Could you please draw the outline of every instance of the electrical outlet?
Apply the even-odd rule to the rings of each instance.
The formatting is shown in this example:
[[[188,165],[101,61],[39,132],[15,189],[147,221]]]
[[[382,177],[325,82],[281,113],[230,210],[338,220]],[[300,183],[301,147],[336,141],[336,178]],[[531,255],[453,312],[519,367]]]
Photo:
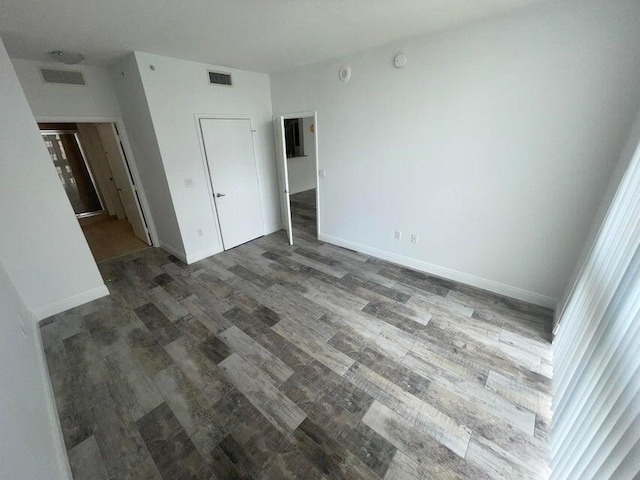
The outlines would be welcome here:
[[[203,235],[203,231],[202,229],[198,229],[197,232],[198,235],[201,236]]]
[[[186,188],[192,188],[194,185],[193,179],[189,178],[188,178],[184,180],[185,189]]]
[[[418,235],[416,234],[412,234],[411,237],[411,243],[416,244],[418,243]]]
[[[401,231],[397,230],[395,230],[394,233],[394,238],[397,240],[401,239]]]

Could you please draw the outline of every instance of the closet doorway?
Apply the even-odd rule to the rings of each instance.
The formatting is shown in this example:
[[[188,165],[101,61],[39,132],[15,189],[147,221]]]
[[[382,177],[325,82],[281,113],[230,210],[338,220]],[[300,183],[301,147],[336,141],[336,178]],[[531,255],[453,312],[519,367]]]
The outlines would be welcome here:
[[[308,236],[317,239],[319,228],[319,221],[318,200],[319,196],[318,181],[319,172],[318,167],[317,112],[278,115],[274,117],[274,126],[276,150],[280,187],[281,210],[284,228],[287,234],[288,244],[293,245],[295,235]]]

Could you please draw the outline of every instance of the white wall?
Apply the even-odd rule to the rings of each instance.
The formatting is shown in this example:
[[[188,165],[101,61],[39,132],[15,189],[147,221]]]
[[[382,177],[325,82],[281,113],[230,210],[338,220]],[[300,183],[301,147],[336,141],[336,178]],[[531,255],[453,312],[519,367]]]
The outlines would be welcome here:
[[[271,99],[268,75],[225,68],[221,70],[232,73],[234,86],[230,88],[209,85],[207,70],[221,68],[209,65],[144,53],[136,52],[135,57],[148,106],[159,151],[179,229],[182,245],[175,241],[171,246],[177,250],[181,248],[185,258],[192,262],[223,250],[209,189],[201,143],[195,114],[230,115],[249,117],[255,130],[254,141],[265,227],[265,233],[270,233],[280,228],[280,215],[278,207],[276,166],[274,156]],[[126,123],[133,141],[138,142],[137,135]],[[185,188],[185,179],[193,179],[193,187]],[[126,99],[121,96],[120,100],[125,116],[125,109]],[[120,67],[116,65],[114,82],[118,82],[117,77]],[[132,69],[132,57],[128,56],[127,61]],[[154,161],[159,170],[158,158],[154,156]]]
[[[134,54],[132,53],[125,56],[110,69],[110,73],[121,108],[122,114],[137,167],[141,177],[158,238],[162,246],[177,254],[184,253],[184,249],[174,207],[157,141],[156,134],[150,114],[141,78],[138,69]]]
[[[43,62],[21,59],[11,59],[34,116],[38,118],[47,117],[72,117],[77,120],[81,117],[121,117],[117,99],[107,69],[99,67],[80,65],[69,66],[56,62]],[[45,66],[49,68],[79,70],[84,73],[87,86],[48,84],[44,83],[37,68]]]
[[[0,338],[0,428],[0,478],[7,480],[37,479],[48,480],[70,478],[60,431],[56,427],[55,409],[51,389],[44,365],[44,360],[35,320],[27,309],[0,261],[0,323],[2,327]]]
[[[640,104],[640,31],[636,26],[640,13],[640,3],[633,0],[593,0],[548,3],[506,16],[370,50],[355,55],[271,75],[273,109],[282,113],[318,110],[319,166],[328,173],[320,182],[321,238],[504,294],[550,306],[558,298],[578,258],[579,251]],[[350,83],[340,83],[336,72],[345,63],[354,71]],[[401,51],[408,55],[408,65],[402,69],[393,68],[392,57]],[[419,244],[410,244],[410,233],[419,234]],[[401,241],[393,238],[395,228],[404,232]]]
[[[302,127],[305,157],[293,158],[287,159],[289,184],[289,191],[293,194],[315,188],[316,184],[316,166],[315,143],[315,133],[311,132],[310,128],[314,121],[313,117],[303,118]]]
[[[607,213],[610,208],[621,181],[638,147],[638,143],[640,139],[640,111],[637,116],[628,139],[610,178],[596,214],[593,220],[588,234],[584,240],[578,262],[576,264],[559,300],[557,309],[555,315],[554,322],[558,321],[567,305],[568,300],[573,290],[577,280],[590,254]]]
[[[0,111],[0,216],[2,223],[0,230],[0,258],[27,307],[41,319],[108,293],[45,146],[36,123],[4,47],[0,44],[0,97],[3,103]]]
[[[2,221],[0,233],[0,323],[2,330],[0,337],[0,467],[0,478],[11,480],[31,478],[46,479],[69,479],[70,475],[55,409],[36,321],[40,317],[74,306],[106,293],[105,288],[43,142],[4,46],[0,41],[0,153],[0,217]]]

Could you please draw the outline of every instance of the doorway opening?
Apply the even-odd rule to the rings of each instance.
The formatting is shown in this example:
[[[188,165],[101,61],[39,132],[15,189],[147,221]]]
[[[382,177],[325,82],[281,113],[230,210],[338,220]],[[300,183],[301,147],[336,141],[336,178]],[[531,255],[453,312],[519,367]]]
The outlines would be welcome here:
[[[281,206],[284,227],[287,232],[289,244],[293,245],[295,236],[307,236],[317,240],[318,234],[318,198],[319,194],[318,183],[318,169],[317,116],[316,112],[298,114],[287,114],[275,118],[275,131],[281,192]]]
[[[61,182],[73,208],[87,242],[97,263],[119,257],[148,248],[151,244],[151,240],[143,211],[116,124],[112,123],[65,123],[38,123],[41,134]]]

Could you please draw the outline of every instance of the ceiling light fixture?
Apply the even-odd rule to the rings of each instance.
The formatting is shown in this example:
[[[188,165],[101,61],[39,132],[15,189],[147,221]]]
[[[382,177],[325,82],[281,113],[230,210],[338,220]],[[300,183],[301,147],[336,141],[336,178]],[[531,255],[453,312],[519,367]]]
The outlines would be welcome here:
[[[85,57],[78,53],[66,52],[57,50],[49,52],[49,55],[55,60],[68,65],[74,65],[79,63],[85,59]]]

